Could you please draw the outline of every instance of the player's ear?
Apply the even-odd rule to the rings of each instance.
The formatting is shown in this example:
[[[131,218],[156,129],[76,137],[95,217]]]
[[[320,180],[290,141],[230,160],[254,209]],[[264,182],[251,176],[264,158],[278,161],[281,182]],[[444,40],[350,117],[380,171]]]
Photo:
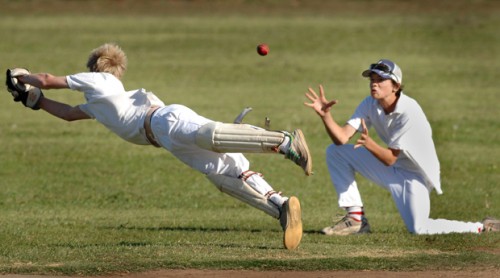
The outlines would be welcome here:
[[[401,86],[402,85],[394,81],[392,82],[393,86],[393,92],[398,92],[400,90]]]

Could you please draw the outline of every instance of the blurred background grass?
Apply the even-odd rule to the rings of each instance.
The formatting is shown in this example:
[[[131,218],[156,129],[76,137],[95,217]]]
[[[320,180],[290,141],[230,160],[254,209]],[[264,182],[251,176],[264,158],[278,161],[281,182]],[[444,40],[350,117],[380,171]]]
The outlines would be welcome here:
[[[334,238],[320,236],[316,231],[329,224],[333,215],[340,213],[325,164],[324,150],[330,142],[318,118],[303,105],[306,88],[324,84],[328,97],[340,101],[333,113],[339,122],[345,121],[368,92],[368,82],[359,75],[367,65],[381,58],[393,59],[403,68],[406,93],[419,101],[433,127],[435,141],[442,166],[443,196],[432,193],[432,217],[477,221],[488,215],[500,217],[498,113],[500,59],[499,4],[495,1],[191,1],[0,1],[0,65],[3,69],[20,66],[61,75],[83,71],[89,51],[105,42],[118,42],[128,54],[130,68],[123,79],[127,89],[143,87],[154,92],[167,103],[181,103],[212,119],[230,122],[246,106],[255,108],[244,121],[262,126],[265,116],[270,117],[272,129],[304,129],[314,158],[314,176],[306,178],[296,166],[280,157],[269,155],[248,155],[254,170],[262,172],[271,184],[286,195],[297,195],[302,202],[305,235],[299,251],[289,252],[281,249],[281,231],[277,221],[219,192],[203,177],[179,162],[167,152],[126,143],[93,121],[67,123],[43,113],[23,108],[5,93],[0,104],[0,203],[0,272],[96,274],[100,272],[137,271],[162,267],[167,268],[348,269],[451,269],[473,267],[499,268],[499,235],[408,236],[388,193],[360,177],[360,187],[374,233],[368,237]],[[84,101],[79,93],[62,90],[44,92],[50,97],[76,105]],[[271,51],[267,57],[258,56],[254,47],[263,42],[269,44]]]

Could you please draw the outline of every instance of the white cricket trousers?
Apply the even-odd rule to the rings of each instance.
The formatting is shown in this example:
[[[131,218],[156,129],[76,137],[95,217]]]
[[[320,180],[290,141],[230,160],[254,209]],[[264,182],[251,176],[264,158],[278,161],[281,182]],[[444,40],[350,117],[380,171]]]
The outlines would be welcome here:
[[[155,136],[161,145],[181,161],[196,170],[205,174],[212,173],[221,174],[233,177],[237,177],[243,172],[249,170],[249,161],[240,153],[218,153],[200,148],[195,142],[196,134],[200,127],[208,123],[213,121],[204,117],[199,115],[188,107],[181,105],[173,104],[158,109],[153,115],[151,121],[151,127]]]
[[[430,191],[425,185],[422,178],[419,174],[408,171],[404,169],[391,166],[386,166],[364,147],[356,148],[351,144],[339,145],[331,144],[326,151],[326,160],[331,179],[337,193],[339,206],[343,208],[354,206],[364,207],[355,179],[355,171],[383,188],[389,191],[407,228],[410,233],[421,234],[472,233],[479,233],[483,227],[482,223],[465,222],[442,219],[430,219]]]
[[[219,174],[237,178],[244,172],[249,170],[250,164],[243,154],[239,153],[219,153],[204,149],[198,146],[195,141],[197,132],[201,126],[213,121],[204,117],[199,115],[188,107],[182,105],[174,104],[159,108],[153,115],[151,121],[151,127],[156,138],[162,146],[170,152],[181,161],[190,167],[204,174]],[[263,195],[271,191],[274,191],[271,185],[259,175],[253,175],[246,180],[250,186]]]

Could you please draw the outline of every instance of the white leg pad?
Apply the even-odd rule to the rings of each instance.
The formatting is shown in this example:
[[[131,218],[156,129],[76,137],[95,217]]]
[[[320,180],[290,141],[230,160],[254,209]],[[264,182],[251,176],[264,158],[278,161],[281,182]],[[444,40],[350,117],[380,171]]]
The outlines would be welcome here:
[[[279,208],[267,198],[262,195],[256,191],[245,182],[241,179],[218,174],[208,174],[207,177],[220,191],[225,193],[233,197],[258,209],[263,211],[269,215],[275,218],[279,218],[280,214]]]
[[[198,131],[196,135],[196,144],[202,148],[221,153],[255,153],[272,152],[276,154],[278,146],[283,142],[285,136],[282,132],[274,131],[270,131],[247,124],[229,124],[217,122],[212,122],[202,126]]]

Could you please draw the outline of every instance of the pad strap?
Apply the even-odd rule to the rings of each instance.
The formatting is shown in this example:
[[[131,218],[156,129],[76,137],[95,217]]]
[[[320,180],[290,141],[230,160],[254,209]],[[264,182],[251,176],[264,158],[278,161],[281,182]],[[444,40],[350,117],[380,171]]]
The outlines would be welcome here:
[[[245,181],[253,175],[257,175],[261,177],[263,177],[263,174],[249,170],[245,171],[237,178],[243,179],[241,180]]]
[[[219,174],[208,174],[207,177],[219,190],[231,196],[256,208],[275,218],[279,218],[280,214],[279,208],[270,200],[265,196],[259,193],[255,190],[243,180],[239,178],[235,178]]]

